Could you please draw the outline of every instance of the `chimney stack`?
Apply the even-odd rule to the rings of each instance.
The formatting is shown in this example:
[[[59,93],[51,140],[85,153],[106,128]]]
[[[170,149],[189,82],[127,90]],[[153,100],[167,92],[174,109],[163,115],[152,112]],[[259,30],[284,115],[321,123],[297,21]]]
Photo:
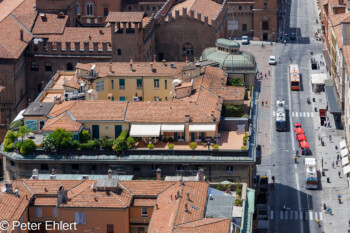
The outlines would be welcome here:
[[[156,174],[157,180],[161,180],[161,170],[159,167],[156,171]]]
[[[130,59],[130,72],[133,72],[133,59]]]
[[[165,64],[166,60],[162,59],[164,60],[162,60],[163,66],[166,66],[166,62]]]
[[[201,168],[199,170],[199,181],[204,181],[204,170],[205,169]]]
[[[156,63],[156,55],[155,56],[154,54],[153,59],[154,57],[153,62]]]
[[[23,41],[24,40],[23,29],[21,29],[20,32],[20,40]]]
[[[109,73],[114,73],[113,69],[112,68],[112,62],[110,62],[109,67]]]
[[[176,199],[179,198],[180,198],[180,190],[177,191]]]
[[[185,203],[185,212],[189,212],[188,207],[188,203]]]
[[[108,171],[108,179],[112,179],[112,174],[113,172],[110,168]]]
[[[56,180],[56,176],[55,169],[52,169],[52,171],[50,177],[51,180]]]
[[[35,168],[32,172],[32,179],[38,179],[39,173],[37,169]]]
[[[63,186],[60,186],[57,192],[57,204],[59,205],[67,202],[67,192],[64,188]]]
[[[150,63],[150,72],[153,73],[153,63]]]
[[[190,196],[190,192],[187,192],[187,200],[190,201],[191,201]]]

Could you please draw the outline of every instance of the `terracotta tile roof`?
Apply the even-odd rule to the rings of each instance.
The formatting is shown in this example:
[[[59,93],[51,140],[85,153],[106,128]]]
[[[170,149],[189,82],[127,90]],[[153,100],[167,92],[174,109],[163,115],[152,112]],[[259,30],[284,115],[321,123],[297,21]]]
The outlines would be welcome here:
[[[32,191],[37,195],[57,195],[57,192],[60,186],[64,186],[65,190],[70,190],[84,182],[86,182],[82,180],[27,180],[23,181],[30,189]]]
[[[37,35],[40,34],[61,34],[63,33],[68,20],[68,16],[58,17],[58,14],[40,13],[37,17],[32,33]]]
[[[144,207],[151,207],[155,205],[157,200],[155,199],[145,199],[135,198],[134,201],[133,206]]]
[[[82,124],[73,120],[67,112],[64,113],[53,119],[50,119],[47,121],[42,129],[42,131],[46,132],[51,131],[53,132],[54,131],[58,128],[62,128],[66,130],[66,131],[77,132],[81,129],[82,125]]]
[[[229,233],[230,231],[230,219],[214,218],[206,218],[200,220],[188,223],[181,225],[175,227],[176,231],[176,233],[218,233],[216,232],[225,233]]]
[[[347,22],[345,21],[350,20],[350,14],[346,13],[342,13],[340,14],[330,15],[329,18],[330,21],[336,36],[337,42],[339,47],[342,48],[342,36],[341,23],[343,22]]]
[[[186,184],[180,187],[179,182],[172,186],[163,192],[159,195],[157,200],[158,208],[153,211],[152,217],[149,225],[148,232],[152,233],[156,232],[169,233],[173,232],[175,226],[182,224],[200,220],[203,218],[204,214],[209,184],[205,182],[183,182]],[[176,199],[175,196],[179,190],[181,197]],[[189,204],[188,205],[188,212],[185,211],[185,203]],[[187,195],[188,191],[190,200],[191,201],[187,200]],[[193,208],[193,206],[197,208]]]
[[[78,121],[87,121],[91,120],[102,121],[124,121],[125,114],[128,103],[126,102],[115,102],[107,100],[96,100],[92,101],[88,100],[83,100],[81,101],[66,101],[53,107],[49,115],[53,117],[57,116],[68,110],[74,118]]]
[[[92,66],[95,65],[96,72],[98,72],[98,77],[104,77],[109,76],[107,77],[118,76],[139,76],[158,77],[156,76],[169,77],[181,73],[182,67],[187,64],[184,62],[174,62],[176,68],[171,68],[170,63],[166,63],[164,67],[162,62],[157,62],[153,64],[153,68],[156,72],[150,72],[151,67],[149,62],[136,62],[132,63],[133,68],[133,72],[130,72],[130,62],[117,62],[109,63],[103,62],[101,63],[78,63],[76,67],[78,69],[90,71]],[[113,74],[109,73],[111,64],[114,72]]]
[[[36,197],[33,205],[36,206],[56,206],[57,204],[57,197],[47,197],[40,196]]]
[[[68,192],[68,202],[59,206],[62,207],[73,207],[96,208],[125,208],[131,205],[132,198],[132,194],[127,190],[120,185],[119,184],[119,189],[118,193],[110,191],[110,192],[104,191],[106,190],[100,191],[90,187],[92,182],[96,187],[96,181],[91,182],[87,182],[84,186],[86,186],[78,191],[78,190],[73,189],[73,194],[69,194],[72,192]],[[79,188],[81,187],[76,187]]]
[[[109,12],[106,22],[142,22],[144,16],[144,12]]]
[[[121,184],[134,195],[139,196],[137,195],[144,196],[156,196],[171,186],[175,184],[175,182],[163,181],[154,181],[136,180],[133,180],[129,181],[121,181]]]
[[[35,21],[37,14],[33,7],[36,2],[36,0],[24,0],[22,4],[17,7],[12,13],[12,15],[16,17],[16,19],[20,21],[29,31],[31,31]]]
[[[75,76],[72,77],[72,78],[68,80],[64,80],[63,84],[61,85],[63,86],[72,88],[77,89],[81,88],[80,87],[80,85],[79,81],[83,81],[84,80],[80,80]]]
[[[229,101],[244,100],[245,87],[231,86],[226,86],[228,87],[214,88],[210,88],[211,91],[217,95],[221,97],[225,100]]]
[[[49,43],[50,42],[62,42],[62,48],[66,48],[66,46],[65,42],[71,42],[71,48],[74,48],[74,42],[81,42],[80,47],[83,48],[84,44],[82,43],[86,42],[90,43],[89,47],[93,49],[93,42],[99,42],[99,47],[101,50],[102,46],[102,42],[107,42],[105,43],[111,42],[111,32],[110,28],[94,27],[65,27],[63,34],[46,34],[38,35],[35,37],[42,38],[48,38]]]
[[[196,18],[197,14],[197,13],[201,13],[202,21],[204,21],[204,16],[208,16],[208,23],[211,24],[211,20],[215,18],[215,17],[219,12],[221,8],[221,4],[211,0],[186,0],[176,5],[171,9],[173,17],[175,17],[176,11],[177,10],[179,10],[180,15],[182,15],[182,10],[183,8],[187,8],[187,15],[191,14],[190,13],[190,10],[193,10]]]
[[[15,59],[19,57],[27,46],[28,42],[32,39],[31,35],[18,24],[19,23],[15,21],[15,19],[10,16],[8,16],[0,22],[0,57],[3,58]],[[23,30],[23,41],[20,40],[20,30]]]
[[[21,4],[25,0],[4,0],[0,2],[0,22],[4,19]]]
[[[322,5],[327,5],[328,4],[328,0],[322,0]]]
[[[29,204],[30,201],[33,195],[33,193],[21,182],[23,181],[12,181],[12,187],[13,191],[17,189],[18,191],[19,197],[17,197],[12,194],[0,192],[0,219],[8,221],[10,224],[10,228],[12,228],[12,222],[15,221],[19,220]],[[0,190],[4,184],[0,182]],[[0,232],[2,232],[1,229]]]

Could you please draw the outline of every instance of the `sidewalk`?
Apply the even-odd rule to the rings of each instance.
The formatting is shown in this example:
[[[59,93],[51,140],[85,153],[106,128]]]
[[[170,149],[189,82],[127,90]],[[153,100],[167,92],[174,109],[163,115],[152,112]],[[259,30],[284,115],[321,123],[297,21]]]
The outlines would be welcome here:
[[[348,232],[348,222],[350,215],[349,216],[348,204],[350,207],[350,194],[347,179],[343,174],[341,158],[336,166],[337,156],[340,152],[338,143],[344,139],[344,134],[343,130],[337,130],[335,126],[335,121],[333,116],[328,110],[327,113],[331,127],[327,127],[321,126],[320,121],[319,114],[315,112],[315,120],[314,120],[316,152],[314,155],[319,163],[317,163],[321,181],[322,199],[321,207],[323,210],[323,203],[332,208],[333,216],[324,213],[323,232]],[[312,102],[313,108],[322,109],[326,109],[327,101],[325,92],[321,92],[320,94],[312,94],[312,97],[315,97],[316,102]],[[338,199],[339,193],[342,197],[342,204],[339,204]],[[321,60],[321,55],[314,56],[317,60]],[[321,66],[321,73],[326,67]],[[311,73],[320,72],[320,70],[315,71],[311,71]],[[325,144],[321,145],[321,137]],[[322,171],[325,171],[325,176],[322,176]],[[340,178],[339,176],[338,171],[342,172]],[[332,140],[328,139],[331,135]],[[327,178],[329,178],[329,183],[327,182]],[[334,169],[332,164],[332,163],[334,163]],[[323,161],[323,168],[322,165],[322,159]]]
[[[269,43],[264,42],[264,47],[260,47],[262,42],[257,42],[251,41],[251,44],[246,46],[241,46],[241,50],[248,52],[254,55],[258,66],[258,72],[263,74],[262,80],[258,80],[261,86],[261,90],[259,100],[259,120],[258,137],[258,141],[261,146],[262,152],[262,156],[265,156],[271,153],[271,131],[274,127],[271,124],[272,119],[271,113],[271,109],[273,87],[274,71],[273,66],[267,64],[270,56],[273,55],[273,51],[275,44],[274,42],[272,47]],[[260,103],[264,100],[264,106]],[[267,74],[270,70],[270,76]],[[267,106],[265,105],[265,101],[267,101]],[[264,77],[266,73],[266,78]]]

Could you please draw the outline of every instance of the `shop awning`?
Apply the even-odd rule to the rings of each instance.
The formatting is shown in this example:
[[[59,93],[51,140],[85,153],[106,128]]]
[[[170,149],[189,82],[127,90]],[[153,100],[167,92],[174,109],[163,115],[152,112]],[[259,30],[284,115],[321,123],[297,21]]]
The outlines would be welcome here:
[[[161,132],[184,132],[184,128],[185,128],[184,124],[162,124],[161,127]]]
[[[215,132],[216,130],[216,124],[199,124],[197,125],[189,125],[189,131],[192,132]]]
[[[347,156],[349,152],[347,148],[345,148],[341,150],[341,155],[342,157]]]
[[[159,137],[160,133],[160,129],[161,125],[159,124],[133,124],[131,125],[130,136],[133,137]]]
[[[341,111],[339,107],[334,89],[334,86],[325,86],[325,90],[328,103],[329,108],[328,108],[331,113],[341,114]]]
[[[346,147],[346,144],[345,140],[343,140],[339,143],[340,147],[341,150]]]
[[[327,80],[328,79],[327,74],[323,73],[318,73],[320,74],[312,74],[311,77],[311,83],[314,84],[323,84],[324,86],[324,80]]]
[[[350,166],[348,165],[343,167],[343,171],[344,175],[347,175],[345,174],[350,173]]]
[[[344,166],[348,164],[349,164],[349,160],[347,156],[343,158],[342,159],[342,165]]]

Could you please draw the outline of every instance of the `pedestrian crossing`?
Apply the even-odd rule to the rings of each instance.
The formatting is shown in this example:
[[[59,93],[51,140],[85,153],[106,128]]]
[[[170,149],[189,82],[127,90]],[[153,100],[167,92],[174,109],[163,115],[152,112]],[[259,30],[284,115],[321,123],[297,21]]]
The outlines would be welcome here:
[[[291,117],[297,117],[301,118],[302,117],[307,118],[314,117],[314,113],[312,112],[291,112]],[[276,116],[276,112],[274,110],[273,112],[273,116]]]
[[[323,212],[312,211],[308,211],[288,210],[284,210],[286,211],[280,210],[280,211],[276,213],[276,211],[272,210],[271,209],[269,219],[272,220],[294,220],[313,221],[317,221],[318,218],[321,221],[323,221]]]

